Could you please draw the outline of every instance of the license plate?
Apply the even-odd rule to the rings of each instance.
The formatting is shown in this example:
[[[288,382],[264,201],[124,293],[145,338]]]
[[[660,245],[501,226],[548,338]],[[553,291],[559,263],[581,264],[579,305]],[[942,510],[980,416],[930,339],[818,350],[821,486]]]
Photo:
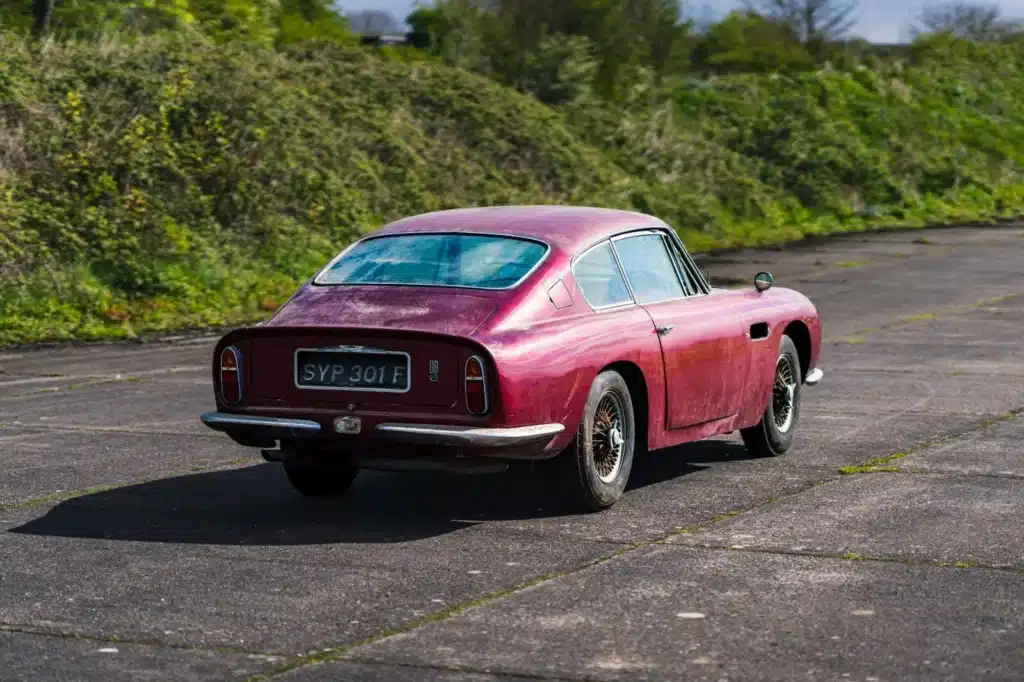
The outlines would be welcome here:
[[[393,392],[403,393],[409,391],[410,357],[406,352],[366,349],[359,347],[341,347],[329,349],[299,349],[295,355],[295,384],[303,389]]]

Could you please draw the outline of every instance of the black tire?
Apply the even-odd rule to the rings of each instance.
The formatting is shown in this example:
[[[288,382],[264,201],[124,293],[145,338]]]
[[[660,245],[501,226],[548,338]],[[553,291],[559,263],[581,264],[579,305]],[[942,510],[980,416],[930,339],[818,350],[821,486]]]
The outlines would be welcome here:
[[[802,384],[802,375],[798,352],[794,343],[789,336],[783,334],[773,376],[772,393],[759,424],[740,431],[742,439],[749,453],[756,457],[774,457],[786,453],[792,445],[799,420]],[[788,401],[790,415],[788,420],[780,410],[777,420],[777,409],[786,407],[786,403],[779,382],[782,363],[787,363],[790,377],[793,382],[792,396]]]
[[[337,497],[345,493],[351,486],[358,472],[358,468],[346,465],[328,467],[291,464],[286,462],[284,467],[287,478],[293,487],[304,496],[313,497]]]
[[[621,497],[629,478],[633,460],[636,428],[633,407],[628,387],[621,375],[614,371],[604,371],[596,378],[590,390],[576,436],[571,445],[559,457],[562,483],[569,492],[574,506],[585,511],[598,511],[609,508]],[[618,412],[619,436],[614,445],[610,429],[606,436],[595,432],[595,424],[602,430],[610,417],[610,408]]]

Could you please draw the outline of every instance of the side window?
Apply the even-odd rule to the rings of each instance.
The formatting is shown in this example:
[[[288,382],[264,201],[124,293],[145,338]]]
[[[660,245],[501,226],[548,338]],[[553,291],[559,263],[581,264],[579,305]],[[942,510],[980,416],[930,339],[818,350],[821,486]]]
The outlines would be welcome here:
[[[678,271],[662,235],[648,233],[616,240],[614,246],[637,301],[641,304],[681,298],[685,296],[687,292],[684,288]]]
[[[594,308],[598,308],[631,302],[632,298],[628,290],[609,243],[605,242],[588,251],[576,261],[573,267],[573,275],[589,304]]]

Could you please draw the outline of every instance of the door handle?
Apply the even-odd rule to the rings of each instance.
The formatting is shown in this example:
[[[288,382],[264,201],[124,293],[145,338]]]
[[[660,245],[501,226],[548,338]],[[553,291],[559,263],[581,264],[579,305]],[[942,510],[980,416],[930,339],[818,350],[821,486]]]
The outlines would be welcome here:
[[[663,325],[656,328],[657,333],[662,336],[666,335],[674,329],[676,325]]]

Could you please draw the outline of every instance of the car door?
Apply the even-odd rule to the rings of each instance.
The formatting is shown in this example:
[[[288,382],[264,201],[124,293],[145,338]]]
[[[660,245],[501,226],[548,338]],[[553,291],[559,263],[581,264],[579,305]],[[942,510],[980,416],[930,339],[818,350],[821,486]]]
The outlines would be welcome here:
[[[690,272],[684,256],[669,234],[661,229],[619,235],[611,242],[635,301],[646,310],[654,322],[661,346],[666,374],[667,426],[671,429],[696,425],[732,416],[739,410],[748,361],[746,343],[741,317],[720,301],[719,297],[709,295]]]

